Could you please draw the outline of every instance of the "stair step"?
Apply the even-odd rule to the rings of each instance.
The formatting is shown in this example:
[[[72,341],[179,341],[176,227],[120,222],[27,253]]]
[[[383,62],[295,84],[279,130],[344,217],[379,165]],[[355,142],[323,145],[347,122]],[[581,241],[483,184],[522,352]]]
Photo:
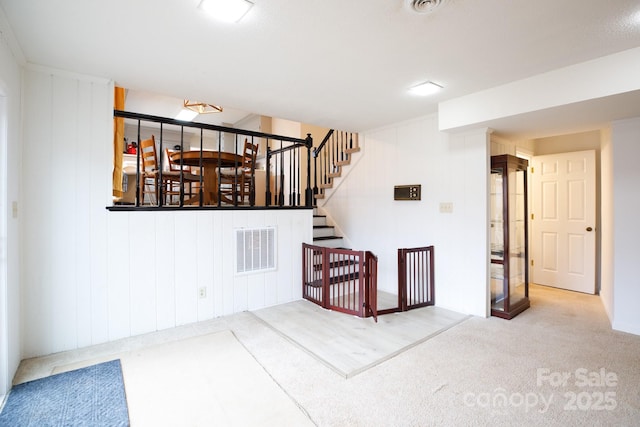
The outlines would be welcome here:
[[[319,199],[324,199],[325,197],[324,193],[319,193],[314,195],[314,198]]]
[[[323,237],[314,237],[313,241],[322,240],[327,240],[338,239],[342,239],[342,237],[340,236],[325,236]]]
[[[335,227],[334,226],[324,225],[314,225],[313,228],[313,236],[315,240],[315,238],[326,237],[330,237],[334,236],[334,231]]]
[[[357,280],[359,277],[359,272],[354,272],[348,274],[335,276],[330,278],[329,285],[333,285],[349,281]],[[316,288],[322,286],[322,279],[319,279],[306,283],[306,285]]]
[[[332,178],[340,177],[341,175],[341,168],[338,168],[337,172],[327,173],[327,177]]]
[[[327,225],[326,218],[326,216],[324,215],[314,215],[313,218],[313,226],[323,226]]]
[[[330,254],[330,263],[336,262],[339,263],[343,263],[346,261],[342,254]],[[321,265],[323,260],[322,256],[321,251],[317,251],[319,252],[313,255],[312,261],[314,266],[319,265]],[[338,249],[351,250],[350,248],[340,247],[333,247],[330,249]]]
[[[324,189],[332,188],[333,186],[332,182],[331,182],[327,184],[318,184],[318,187]]]
[[[350,155],[349,157],[348,155],[346,160],[336,161],[336,165],[340,166],[349,165],[350,163]]]
[[[330,236],[324,237],[313,238],[314,245],[319,246],[335,248],[342,246],[343,242],[343,238],[340,236]]]
[[[361,151],[359,146],[355,146],[357,147],[348,148],[344,150],[346,154],[347,153],[349,154]]]
[[[329,268],[332,269],[348,266],[356,264],[356,261],[352,259],[346,259],[348,260],[333,261],[329,263]],[[315,264],[313,267],[315,271],[319,271],[322,270],[322,265],[320,262],[319,264]]]

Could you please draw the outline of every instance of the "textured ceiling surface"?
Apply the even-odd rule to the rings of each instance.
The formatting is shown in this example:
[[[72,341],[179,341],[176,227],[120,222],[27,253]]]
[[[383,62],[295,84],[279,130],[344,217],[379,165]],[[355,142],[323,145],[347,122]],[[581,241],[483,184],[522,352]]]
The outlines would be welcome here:
[[[200,99],[234,109],[329,127],[360,131],[434,112],[439,102],[584,61],[640,46],[640,6],[637,0],[508,0],[448,0],[432,14],[420,15],[410,11],[403,0],[259,0],[240,23],[217,23],[198,8],[199,0],[115,0],[98,2],[93,0],[0,0],[21,49],[28,62],[110,79],[127,88],[171,97]],[[408,87],[429,79],[445,87],[439,94],[429,97],[415,97],[407,93]]]

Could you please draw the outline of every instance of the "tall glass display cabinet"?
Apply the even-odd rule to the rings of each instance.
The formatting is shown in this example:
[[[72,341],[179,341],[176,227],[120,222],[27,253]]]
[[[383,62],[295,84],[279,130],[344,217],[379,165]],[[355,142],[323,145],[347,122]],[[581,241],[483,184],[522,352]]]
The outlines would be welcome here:
[[[491,156],[490,198],[491,210],[491,266],[491,315],[511,319],[531,306],[528,295],[528,237],[527,214],[527,171],[528,161],[511,155]]]

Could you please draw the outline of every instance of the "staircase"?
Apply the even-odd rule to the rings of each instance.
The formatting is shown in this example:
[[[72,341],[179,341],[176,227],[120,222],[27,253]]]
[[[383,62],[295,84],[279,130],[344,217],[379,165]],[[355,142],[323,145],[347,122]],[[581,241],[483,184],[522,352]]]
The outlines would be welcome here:
[[[324,199],[326,190],[334,187],[334,179],[342,176],[343,168],[350,165],[353,153],[359,152],[358,134],[342,131],[338,131],[331,129],[324,138],[320,145],[313,151],[315,176],[314,195],[315,200]],[[335,226],[328,224],[326,215],[319,214],[315,206],[313,224],[313,244],[319,246],[333,248],[343,248],[344,243],[342,237],[335,234]]]
[[[331,129],[327,134],[321,143],[313,152],[314,162],[315,178],[314,195],[315,199],[325,199],[325,189],[333,188],[334,179],[342,176],[343,167],[351,164],[352,154],[360,151],[358,139],[358,134],[344,131],[338,131]]]
[[[318,214],[318,208],[314,206],[313,227],[313,245],[334,248],[339,248],[343,247],[343,237],[335,235],[335,227],[331,225],[328,225],[326,215],[322,215]]]

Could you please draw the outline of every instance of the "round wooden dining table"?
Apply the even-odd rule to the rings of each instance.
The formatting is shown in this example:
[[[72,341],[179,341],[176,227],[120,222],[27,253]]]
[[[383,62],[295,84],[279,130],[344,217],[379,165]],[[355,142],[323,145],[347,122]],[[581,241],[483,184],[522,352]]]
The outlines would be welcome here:
[[[179,164],[198,168],[202,165],[203,183],[203,205],[209,205],[218,204],[218,177],[217,170],[220,168],[233,168],[242,165],[243,156],[239,154],[228,152],[208,150],[193,150],[191,151],[176,152],[171,154],[171,160]],[[198,202],[197,197],[195,197],[196,200],[190,200],[191,203]]]

